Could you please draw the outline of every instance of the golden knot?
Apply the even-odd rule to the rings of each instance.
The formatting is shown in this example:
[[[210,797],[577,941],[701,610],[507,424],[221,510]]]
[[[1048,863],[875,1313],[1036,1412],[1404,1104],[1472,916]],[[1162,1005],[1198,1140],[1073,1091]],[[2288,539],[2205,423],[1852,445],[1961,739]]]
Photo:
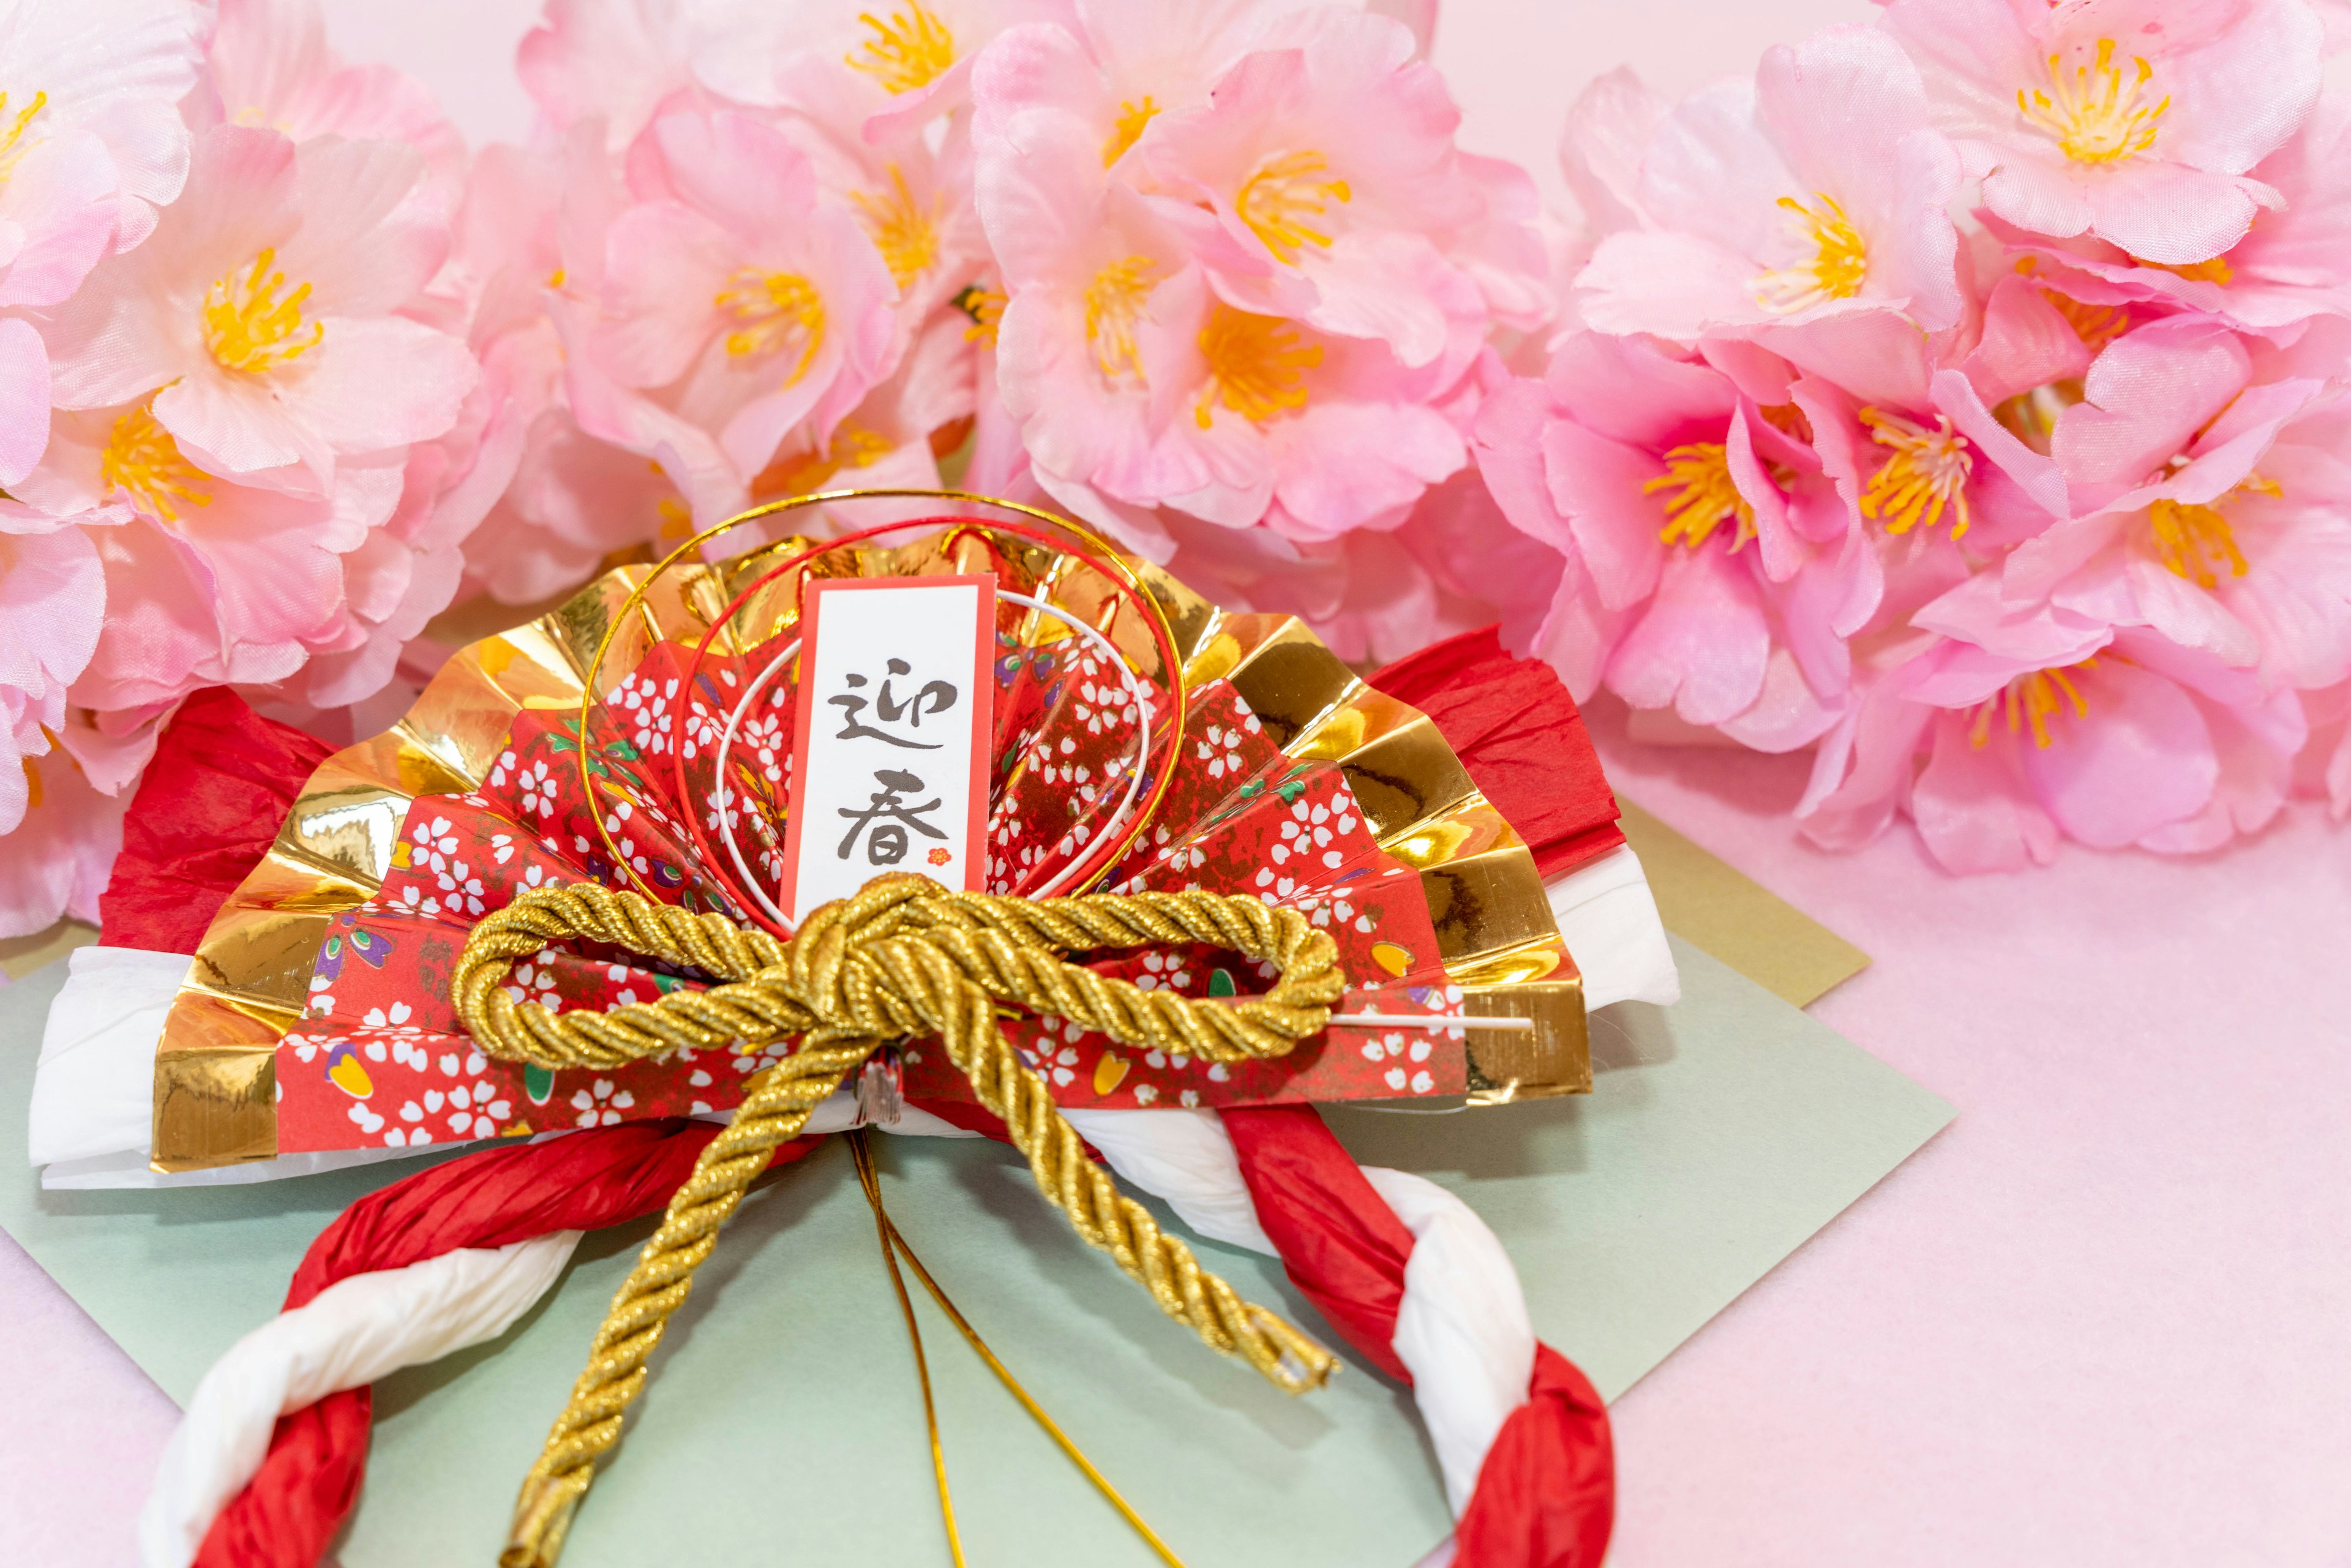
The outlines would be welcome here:
[[[679,1049],[752,1048],[798,1035],[794,1053],[752,1078],[733,1122],[708,1145],[614,1301],[568,1406],[523,1488],[502,1566],[544,1568],[557,1560],[572,1513],[646,1376],[646,1362],[723,1225],[780,1145],[877,1049],[899,1039],[935,1036],[1075,1229],[1217,1351],[1241,1356],[1287,1392],[1318,1387],[1338,1364],[1330,1353],[1271,1312],[1242,1301],[1088,1158],[1081,1138],[1055,1108],[1049,1085],[997,1026],[998,1001],[1069,1020],[1132,1048],[1228,1061],[1280,1056],[1322,1030],[1345,987],[1332,937],[1299,914],[1243,894],[1140,893],[1033,900],[949,892],[922,875],[891,874],[811,913],[789,940],[590,883],[533,890],[475,925],[451,981],[455,1009],[486,1053],[552,1069],[607,1070]],[[502,984],[515,962],[566,939],[601,942],[707,973],[724,983],[601,1012],[559,1012],[514,998]],[[1267,995],[1228,1001],[1141,988],[1067,961],[1071,953],[1195,942],[1276,964],[1280,976]]]

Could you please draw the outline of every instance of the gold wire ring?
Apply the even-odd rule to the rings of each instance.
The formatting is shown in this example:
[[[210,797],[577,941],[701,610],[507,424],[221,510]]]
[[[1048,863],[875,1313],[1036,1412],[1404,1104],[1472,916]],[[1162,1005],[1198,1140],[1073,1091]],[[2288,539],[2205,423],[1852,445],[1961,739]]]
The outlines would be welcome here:
[[[820,492],[763,503],[690,537],[655,564],[644,580],[633,587],[618,612],[609,619],[585,674],[578,712],[577,768],[592,829],[609,857],[636,891],[649,898],[661,899],[621,852],[608,828],[589,763],[589,725],[602,666],[614,637],[642,606],[648,590],[689,552],[738,527],[769,517],[841,501],[868,499],[922,499],[998,507],[1074,535],[1117,571],[1154,621],[1172,660],[1167,674],[1173,706],[1168,732],[1171,738],[1169,758],[1114,852],[1071,893],[1080,894],[1095,887],[1146,831],[1173,781],[1176,751],[1188,720],[1188,690],[1176,653],[1173,628],[1159,602],[1131,567],[1119,546],[1075,520],[1016,502],[960,490],[895,487]],[[949,532],[967,527],[995,534],[984,518],[955,518]]]

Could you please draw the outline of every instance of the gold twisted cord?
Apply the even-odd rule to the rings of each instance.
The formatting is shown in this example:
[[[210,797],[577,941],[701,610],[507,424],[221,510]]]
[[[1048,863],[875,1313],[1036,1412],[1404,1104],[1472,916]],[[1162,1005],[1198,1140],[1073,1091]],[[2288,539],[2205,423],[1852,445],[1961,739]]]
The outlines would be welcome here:
[[[897,1038],[932,1022],[868,971],[917,947],[947,952],[956,969],[990,993],[1144,1049],[1224,1062],[1280,1055],[1322,1029],[1343,988],[1332,939],[1294,910],[1271,908],[1255,898],[1207,893],[1105,894],[1040,901],[949,892],[919,876],[891,876],[868,885],[888,896],[852,927],[818,917],[858,902],[847,899],[814,913],[791,941],[590,883],[537,890],[476,924],[452,981],[453,999],[467,1028],[486,1051],[552,1068],[610,1070],[643,1057],[737,1040],[768,1040],[824,1026],[843,1037]],[[565,937],[597,940],[708,972],[733,983],[601,1012],[556,1012],[510,996],[502,987],[512,962]],[[1143,988],[1061,960],[1072,951],[1202,942],[1278,965],[1280,974],[1269,994],[1224,1002]]]
[[[1216,1350],[1240,1356],[1290,1393],[1320,1385],[1337,1364],[1331,1354],[1272,1312],[1243,1301],[1086,1156],[1082,1141],[1054,1106],[1050,1088],[996,1025],[998,1000],[1071,1019],[1129,1046],[1228,1060],[1278,1055],[1322,1029],[1343,987],[1332,938],[1296,913],[1243,895],[1144,894],[1033,901],[949,893],[923,876],[890,875],[811,913],[789,942],[593,884],[535,890],[478,924],[452,979],[456,1009],[486,1053],[553,1068],[602,1068],[684,1047],[718,1050],[801,1036],[798,1051],[755,1078],[733,1122],[706,1149],[616,1296],[569,1401],[523,1489],[502,1568],[552,1568],[577,1503],[645,1379],[645,1363],[726,1220],[773,1154],[854,1068],[887,1040],[935,1034],[1074,1228]],[[600,940],[705,970],[731,983],[593,1014],[515,1002],[501,985],[512,963],[556,940]],[[1061,954],[1169,942],[1207,942],[1281,966],[1272,991],[1228,1003],[1141,989],[1066,963]]]

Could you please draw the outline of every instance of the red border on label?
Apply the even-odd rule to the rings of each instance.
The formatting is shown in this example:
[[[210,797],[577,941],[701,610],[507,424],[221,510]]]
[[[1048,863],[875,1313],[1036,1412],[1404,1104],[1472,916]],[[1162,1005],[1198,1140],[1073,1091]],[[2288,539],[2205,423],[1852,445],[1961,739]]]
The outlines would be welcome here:
[[[998,580],[992,573],[968,575],[824,580],[808,582],[803,590],[799,659],[804,669],[812,667],[824,598],[830,593],[880,589],[904,590],[970,585],[980,591],[972,676],[974,730],[964,892],[985,893],[987,860],[987,825],[990,809],[989,783],[995,687],[991,670]],[[779,904],[796,923],[808,758],[815,706],[803,700],[798,704],[785,849],[786,879],[779,886]]]

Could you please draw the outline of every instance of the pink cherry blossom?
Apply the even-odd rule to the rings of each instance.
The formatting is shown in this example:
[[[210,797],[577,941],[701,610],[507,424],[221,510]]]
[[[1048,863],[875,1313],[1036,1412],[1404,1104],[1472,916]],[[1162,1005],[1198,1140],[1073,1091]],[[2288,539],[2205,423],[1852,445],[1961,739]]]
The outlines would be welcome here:
[[[825,444],[846,414],[892,371],[904,347],[893,309],[898,291],[886,261],[847,204],[820,202],[814,165],[779,130],[739,112],[679,106],[653,121],[631,155],[628,178],[633,201],[614,217],[604,238],[601,287],[593,316],[573,315],[569,397],[583,428],[598,438],[660,462],[695,496],[696,515],[713,522],[741,505],[787,438],[804,424]]]
[[[430,91],[419,82],[386,65],[347,65],[329,47],[319,0],[219,0],[218,21],[207,51],[211,91],[205,110],[232,124],[278,130],[298,142],[327,135],[403,142],[423,153],[436,176],[453,182],[462,177],[466,149]]]
[[[197,80],[201,43],[207,27],[206,7],[191,0],[9,0],[0,6],[0,58],[7,61],[9,97],[0,103],[0,157],[30,156],[42,143],[79,131],[98,139],[111,166],[120,205],[114,245],[123,250],[141,243],[154,225],[156,207],[178,197],[189,171],[189,134],[177,106]]]
[[[2261,208],[2279,205],[2279,193],[2251,172],[2301,126],[2319,95],[2321,23],[2300,0],[1892,0],[1884,23],[1917,63],[1940,126],[1962,145],[1993,214],[2029,232],[2060,237],[2090,233],[2146,261],[2169,265],[2199,264],[2235,245]]]
[[[2188,309],[2210,314],[2249,331],[2275,332],[2318,315],[2351,316],[2351,99],[2329,97],[2286,143],[2254,168],[2253,174],[2277,193],[2283,207],[2262,213],[2246,234],[2220,256],[2192,266],[2170,267],[2137,261],[2119,247],[2086,235],[2064,241],[2051,241],[1993,221],[1994,229],[2039,277],[2087,304],[2109,307],[2142,302],[2159,309]]]
[[[128,804],[128,791],[110,796],[94,788],[68,751],[52,750],[13,766],[14,780],[0,784],[0,814],[15,810],[17,820],[0,848],[0,938],[38,934],[66,916],[96,924],[99,900],[120,845],[122,817]]]
[[[1705,332],[1822,319],[1865,310],[1901,311],[1931,331],[1955,325],[1961,308],[1954,262],[1958,238],[1947,212],[1961,183],[1959,153],[1932,126],[1917,70],[1882,30],[1847,26],[1826,29],[1796,47],[1770,50],[1755,80],[1729,79],[1693,95],[1656,127],[1639,161],[1635,201],[1648,225],[1608,234],[1578,280],[1583,320],[1601,329],[1694,340]]]
[[[0,59],[7,60],[8,89],[0,93],[0,307],[53,307],[69,297],[108,250],[133,246],[153,227],[155,204],[177,195],[187,175],[190,139],[176,107],[195,80],[204,16],[190,0],[13,0],[0,6]],[[29,323],[0,319],[0,485],[14,485],[38,459],[47,441],[50,385],[46,350]]]
[[[18,493],[43,509],[64,515],[114,501],[135,516],[95,539],[108,579],[108,632],[73,693],[76,703],[102,712],[166,704],[204,684],[272,684],[294,676],[313,653],[348,646],[363,635],[345,598],[341,559],[390,518],[402,493],[400,454],[341,465],[323,498],[238,483],[211,474],[184,455],[146,402],[60,414],[49,454]]]
[[[2231,668],[2256,670],[2265,687],[2325,688],[2351,675],[2351,475],[2343,466],[2351,424],[2341,383],[2294,371],[2342,362],[2342,346],[2310,342],[2258,367],[2239,340],[2216,324],[2179,317],[2135,330],[2108,347],[2090,371],[2085,400],[2060,416],[2053,443],[2059,463],[2087,473],[2078,489],[2107,497],[2100,507],[2022,545],[2004,561],[1997,579],[2004,613],[2038,601],[2086,619],[2147,627]],[[1963,601],[1922,613],[1920,622],[1962,632],[1977,608]]]
[[[1949,580],[2072,515],[2064,473],[2053,459],[2028,444],[1992,412],[1998,405],[2045,383],[2082,375],[2091,358],[2063,316],[2022,279],[2003,279],[1981,312],[1980,330],[1962,354],[1957,340],[1948,346],[1957,365],[1910,368],[1892,376],[1843,376],[1864,390],[1854,392],[1827,375],[1808,375],[1801,383],[1820,463],[1857,514],[1883,539],[1883,553],[1911,570],[1925,564]],[[1817,338],[1790,339],[1782,343],[1793,353],[1819,347]]]
[[[1149,190],[1171,197],[1170,219],[1184,225],[1221,298],[1242,309],[1294,319],[1322,333],[1385,341],[1402,365],[1415,370],[1447,358],[1464,363],[1497,312],[1523,327],[1540,320],[1542,306],[1524,281],[1541,268],[1524,172],[1460,154],[1452,141],[1460,116],[1437,71],[1416,58],[1412,33],[1384,17],[1326,8],[1301,14],[1277,35],[1283,46],[1255,48],[1217,81],[1207,105],[1154,117],[1138,142]],[[1446,299],[1476,298],[1481,308],[1467,320]]]
[[[1841,848],[1874,836],[1898,809],[1912,817],[1929,852],[1948,869],[1963,873],[2011,871],[2053,860],[2064,838],[2105,850],[2134,845],[2168,853],[2206,852],[2268,823],[2291,790],[2293,760],[2309,734],[2297,693],[2265,691],[2258,680],[2145,631],[2096,629],[2088,646],[2039,665],[1999,657],[1972,643],[1938,640],[1866,686],[1851,719],[1819,747],[1813,786],[1798,811],[1812,837]]]
[[[436,285],[461,297],[472,321],[470,340],[483,367],[484,382],[469,403],[487,398],[494,413],[479,429],[474,465],[461,490],[492,492],[486,519],[464,539],[466,587],[512,603],[536,603],[583,581],[604,557],[686,520],[675,486],[643,457],[585,434],[569,411],[565,383],[566,350],[547,298],[592,296],[602,275],[602,229],[617,199],[603,188],[607,168],[601,127],[590,124],[554,153],[502,147],[486,148],[470,172],[449,267]]]
[[[1333,540],[1301,544],[1265,529],[1233,530],[1173,516],[1161,520],[1178,545],[1168,569],[1222,605],[1293,613],[1307,621],[1328,647],[1350,663],[1386,663],[1447,636],[1499,623],[1505,644],[1526,649],[1548,613],[1565,562],[1557,552],[1512,527],[1476,473],[1466,470],[1429,490],[1403,522],[1393,529],[1357,529]]]
[[[51,737],[66,725],[66,692],[95,652],[105,603],[103,578],[96,549],[81,524],[117,525],[127,516],[120,507],[72,520],[51,517],[14,501],[0,501],[0,834],[12,831],[26,810],[27,781],[20,763],[51,749]]]
[[[1557,347],[1542,382],[1519,382],[1489,401],[1476,429],[1480,467],[1510,520],[1567,556],[1571,563],[1539,643],[1581,697],[1603,684],[1638,708],[1671,707],[1685,723],[1717,727],[1749,744],[1779,750],[1804,745],[1836,721],[1851,675],[1845,640],[1876,613],[1884,580],[1869,540],[1809,444],[1811,393],[1782,365],[1776,402],[1761,406],[1727,373],[1701,361],[1677,359],[1640,340],[1580,333]]]
[[[1399,522],[1424,490],[1460,469],[1468,456],[1461,431],[1480,392],[1473,371],[1499,302],[1517,305],[1541,262],[1508,272],[1509,193],[1452,152],[1453,109],[1405,29],[1382,18],[1331,10],[1300,21],[1293,42],[1241,54],[1198,106],[1144,114],[1104,127],[1109,94],[1127,79],[1115,15],[1104,10],[1087,37],[1049,28],[1009,34],[982,59],[974,80],[978,202],[1008,298],[998,325],[996,375],[1039,484],[1065,504],[1158,554],[1168,547],[1159,508],[1231,528],[1263,525],[1301,542]]]
[[[758,0],[709,0],[704,25],[691,48],[695,78],[714,92],[739,104],[795,109],[876,141],[893,141],[966,105],[976,61],[991,41],[1008,29],[1040,22],[1071,26],[1076,20],[1070,0],[839,0],[779,7]]]
[[[46,328],[57,406],[81,411],[142,403],[183,455],[208,472],[302,494],[323,495],[334,488],[339,463],[427,439],[447,429],[477,373],[462,340],[396,313],[420,292],[446,253],[445,220],[412,198],[425,171],[420,155],[396,143],[326,139],[298,146],[277,131],[221,125],[200,139],[188,193],[140,249],[108,262]]]
[[[635,141],[666,99],[692,85],[695,42],[700,35],[704,0],[546,0],[539,25],[523,38],[517,54],[517,73],[547,121],[560,131],[593,121],[603,146],[616,153]]]

